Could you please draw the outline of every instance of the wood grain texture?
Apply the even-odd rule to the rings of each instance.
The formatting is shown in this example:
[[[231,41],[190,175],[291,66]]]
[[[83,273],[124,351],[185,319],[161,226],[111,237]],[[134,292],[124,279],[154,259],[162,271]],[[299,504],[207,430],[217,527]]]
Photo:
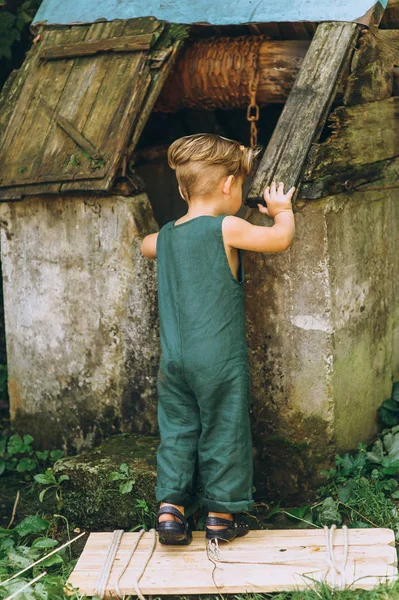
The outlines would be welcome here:
[[[249,199],[261,196],[266,185],[270,184],[272,180],[283,181],[286,189],[298,184],[308,152],[313,141],[316,140],[326,119],[337,88],[340,75],[353,50],[353,46],[358,34],[358,25],[351,23],[324,23],[319,26],[303,62],[299,73],[253,181],[248,197]]]
[[[385,160],[340,170],[335,171],[334,163],[330,163],[330,172],[313,180],[302,183],[298,198],[305,200],[317,200],[326,196],[349,192],[354,193],[364,193],[373,190],[377,187],[383,187],[393,185],[398,185],[399,177],[399,157]],[[367,193],[364,197],[366,203],[370,196]]]
[[[149,49],[153,42],[154,34],[143,34],[135,36],[116,37],[103,40],[90,40],[86,42],[71,44],[50,46],[42,50],[40,54],[40,58],[46,60],[57,60],[65,58],[94,55],[100,52],[125,52],[138,51]]]
[[[399,0],[389,0],[389,1],[381,21],[381,26],[385,29],[399,29]]]
[[[398,116],[399,112],[399,97],[393,97],[388,99],[349,107],[339,107],[329,116],[330,135],[323,144],[315,145],[309,154],[304,180],[309,181],[325,176],[333,171],[338,172],[345,171],[349,165],[353,168],[386,160],[399,156]]]
[[[151,110],[172,61],[165,57],[160,69],[152,69],[147,50],[131,52],[114,52],[39,62],[37,58],[24,80],[16,103],[11,111],[11,117],[3,135],[0,151],[0,200],[17,199],[30,194],[92,190],[104,192],[110,189],[144,103],[148,103],[147,112]],[[48,47],[90,43],[102,43],[119,38],[123,40],[136,35],[157,38],[165,27],[151,18],[128,21],[119,20],[65,28],[44,29],[42,33],[41,52]],[[170,39],[170,59],[173,55],[174,41]],[[151,81],[153,93],[146,95]]]
[[[347,83],[343,101],[344,105],[351,105],[377,101],[391,96],[393,87],[393,72],[394,64],[399,60],[399,32],[394,31],[380,30],[376,35],[365,28],[360,34],[357,48],[353,56],[351,64],[351,71]]]
[[[232,544],[220,544],[222,557],[229,562],[219,563],[214,571],[214,565],[207,557],[204,532],[193,532],[193,543],[186,547],[156,545],[155,551],[140,582],[140,588],[143,594],[195,594],[265,592],[299,589],[305,589],[313,584],[310,578],[323,582],[327,569],[327,560],[324,530],[309,530],[252,531],[245,537],[236,539]],[[370,589],[382,581],[393,581],[397,576],[397,561],[393,531],[386,529],[348,529],[349,548],[347,565],[345,571],[347,585],[356,588]],[[68,582],[89,596],[93,595],[98,575],[102,566],[112,533],[91,533],[83,551]],[[151,533],[146,533],[140,541],[136,551],[120,583],[121,591],[126,594],[134,593],[133,578],[139,571],[145,560],[151,544]],[[130,549],[139,534],[135,533],[124,533],[108,582],[106,598],[110,598],[117,577],[128,559]],[[344,550],[342,530],[336,530],[334,537],[334,551],[337,562],[341,565]],[[331,572],[325,580],[332,585]]]

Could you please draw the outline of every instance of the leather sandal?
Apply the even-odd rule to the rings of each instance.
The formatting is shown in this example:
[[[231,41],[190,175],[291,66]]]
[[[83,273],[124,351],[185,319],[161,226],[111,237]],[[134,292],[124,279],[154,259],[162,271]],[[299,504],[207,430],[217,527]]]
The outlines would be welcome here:
[[[238,514],[233,514],[234,519],[232,521],[218,517],[208,516],[206,520],[206,539],[216,538],[223,541],[230,541],[237,537],[241,537],[247,535],[249,532],[249,525],[246,519],[242,516]],[[227,526],[223,529],[213,530],[208,527],[211,526]]]
[[[158,538],[160,543],[166,545],[189,545],[192,541],[192,532],[184,515],[176,508],[172,506],[165,506],[160,508],[157,514],[157,521],[156,528],[158,532]],[[180,519],[181,523],[173,521],[165,521],[159,522],[159,516],[166,513],[171,514]]]

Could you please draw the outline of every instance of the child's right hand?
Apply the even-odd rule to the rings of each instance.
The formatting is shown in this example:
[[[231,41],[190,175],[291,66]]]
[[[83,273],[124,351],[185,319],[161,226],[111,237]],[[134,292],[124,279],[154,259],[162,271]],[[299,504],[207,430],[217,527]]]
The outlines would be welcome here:
[[[284,195],[284,186],[282,182],[279,182],[278,187],[274,180],[271,185],[266,187],[264,191],[264,198],[268,207],[264,207],[260,202],[258,206],[260,212],[273,218],[278,214],[285,211],[291,211],[292,209],[291,200],[295,191],[295,187],[293,187]]]

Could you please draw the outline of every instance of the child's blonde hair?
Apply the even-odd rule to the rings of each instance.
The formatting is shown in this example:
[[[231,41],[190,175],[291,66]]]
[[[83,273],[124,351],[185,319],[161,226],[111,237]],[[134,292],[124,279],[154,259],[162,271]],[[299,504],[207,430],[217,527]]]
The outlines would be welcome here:
[[[245,147],[238,142],[215,134],[203,133],[182,137],[174,141],[168,149],[168,162],[170,167],[176,171],[176,175],[181,192],[187,202],[193,196],[205,196],[213,192],[222,177],[232,175],[246,177],[251,171],[255,157],[260,151],[259,147],[254,149]]]

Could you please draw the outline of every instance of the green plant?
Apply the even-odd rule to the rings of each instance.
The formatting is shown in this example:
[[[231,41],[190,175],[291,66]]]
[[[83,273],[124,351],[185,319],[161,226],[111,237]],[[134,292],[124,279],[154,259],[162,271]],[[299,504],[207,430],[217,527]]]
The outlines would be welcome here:
[[[156,515],[155,512],[151,511],[146,500],[144,499],[137,499],[135,503],[135,508],[139,511],[140,517],[140,523],[129,531],[135,531],[141,529],[145,529],[143,530],[147,531],[155,526]]]
[[[383,402],[381,406],[377,411],[382,423],[390,427],[392,427],[399,424],[399,381],[393,384],[391,397]]]
[[[40,492],[39,497],[40,502],[43,502],[45,496],[49,490],[54,489],[55,491],[55,497],[57,501],[57,505],[59,509],[62,508],[62,494],[61,485],[63,481],[69,480],[69,476],[64,474],[65,475],[60,475],[58,480],[52,468],[48,468],[44,473],[40,473],[34,476],[35,482],[41,485],[47,486]]]
[[[10,471],[16,471],[25,475],[26,480],[31,480],[33,472],[41,469],[62,457],[64,454],[62,450],[44,451],[34,451],[32,445],[34,440],[32,436],[28,435],[20,436],[19,434],[15,434],[8,437],[3,434],[0,437],[0,476]]]
[[[109,481],[120,481],[119,488],[119,492],[122,494],[126,494],[131,492],[135,483],[135,478],[129,475],[129,467],[125,462],[120,465],[119,471],[112,471],[109,475]]]
[[[11,59],[13,46],[16,42],[21,40],[21,36],[24,31],[32,20],[42,0],[15,0],[12,2],[9,0],[0,0],[0,59],[3,58]]]

